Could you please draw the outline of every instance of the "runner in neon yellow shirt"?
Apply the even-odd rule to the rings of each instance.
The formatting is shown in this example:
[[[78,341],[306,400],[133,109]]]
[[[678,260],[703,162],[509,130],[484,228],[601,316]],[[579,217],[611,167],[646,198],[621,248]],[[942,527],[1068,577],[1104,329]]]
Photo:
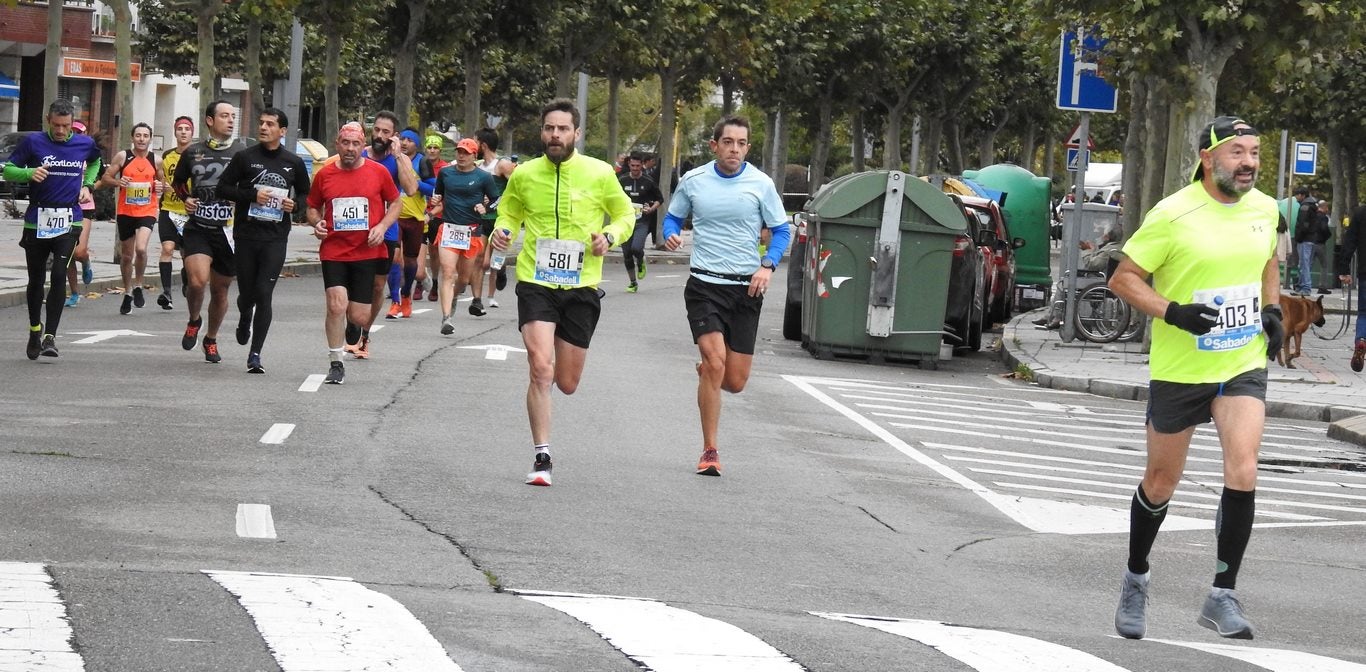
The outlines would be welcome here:
[[[600,311],[599,284],[604,253],[629,237],[634,225],[634,211],[611,166],[595,158],[579,155],[573,150],[579,131],[579,112],[571,100],[557,99],[541,109],[541,136],[546,155],[521,165],[511,176],[499,204],[497,221],[489,243],[497,250],[506,250],[524,223],[526,238],[516,262],[517,276],[518,319],[530,366],[527,406],[533,443],[534,463],[526,483],[549,487],[552,467],[549,442],[552,382],[563,394],[572,394],[577,388]]]
[[[1115,619],[1116,630],[1126,638],[1142,638],[1146,632],[1150,552],[1182,473],[1195,426],[1213,419],[1223,448],[1225,482],[1217,517],[1217,564],[1214,580],[1197,622],[1224,637],[1252,639],[1253,629],[1233,591],[1254,518],[1258,452],[1265,420],[1266,360],[1279,350],[1283,336],[1279,303],[1279,270],[1275,254],[1278,213],[1275,201],[1254,188],[1259,164],[1259,140],[1255,129],[1236,117],[1217,117],[1199,136],[1200,159],[1191,184],[1158,203],[1123,249],[1125,256],[1109,285],[1131,305],[1154,317],[1147,430],[1147,468],[1132,500],[1129,556]]]

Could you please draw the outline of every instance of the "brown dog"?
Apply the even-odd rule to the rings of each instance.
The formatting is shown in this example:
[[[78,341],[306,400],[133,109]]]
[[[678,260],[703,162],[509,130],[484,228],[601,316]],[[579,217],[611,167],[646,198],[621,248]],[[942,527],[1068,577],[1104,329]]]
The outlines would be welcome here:
[[[1301,339],[1311,324],[1322,327],[1325,323],[1321,295],[1314,302],[1306,298],[1282,295],[1281,300],[1285,335],[1282,350],[1277,359],[1279,363],[1288,368],[1296,368],[1291,361],[1295,358],[1301,356]],[[1294,352],[1291,351],[1292,339],[1294,344]]]

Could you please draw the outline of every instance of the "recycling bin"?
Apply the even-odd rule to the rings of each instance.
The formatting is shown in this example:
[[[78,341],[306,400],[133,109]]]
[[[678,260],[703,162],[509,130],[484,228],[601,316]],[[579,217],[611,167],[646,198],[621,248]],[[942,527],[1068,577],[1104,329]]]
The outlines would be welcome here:
[[[1038,176],[1018,165],[1003,162],[977,170],[964,171],[964,177],[990,189],[1002,192],[1001,204],[1010,236],[1024,238],[1027,244],[1015,252],[1016,268],[1016,295],[1013,305],[1019,310],[1027,310],[1045,305],[1052,280],[1050,266],[1050,228],[1051,222],[1050,179]]]

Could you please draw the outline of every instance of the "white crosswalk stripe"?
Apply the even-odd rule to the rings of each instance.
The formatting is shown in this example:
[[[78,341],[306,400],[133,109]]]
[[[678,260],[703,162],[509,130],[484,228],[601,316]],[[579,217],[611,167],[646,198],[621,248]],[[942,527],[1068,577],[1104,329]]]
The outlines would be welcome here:
[[[1144,468],[1145,439],[1143,411],[1065,401],[1013,398],[999,387],[939,386],[789,376],[785,379],[910,457],[979,496],[1022,525],[1034,531],[1066,534],[1127,533],[1128,502]],[[1306,434],[1301,427],[1272,421],[1263,437],[1256,526],[1262,527],[1366,525],[1366,467],[1359,454],[1342,444]],[[1189,468],[1178,488],[1163,530],[1210,529],[1222,488],[1222,453],[1214,427],[1197,427],[1188,460]]]
[[[44,566],[38,563],[0,562],[0,672],[79,672],[85,669],[83,659],[72,648],[73,633],[64,604]]]
[[[1150,641],[1183,647],[1223,656],[1249,663],[1273,672],[1366,672],[1366,665],[1330,658],[1323,656],[1291,650],[1230,645],[1217,643],[1187,642],[1155,639]]]

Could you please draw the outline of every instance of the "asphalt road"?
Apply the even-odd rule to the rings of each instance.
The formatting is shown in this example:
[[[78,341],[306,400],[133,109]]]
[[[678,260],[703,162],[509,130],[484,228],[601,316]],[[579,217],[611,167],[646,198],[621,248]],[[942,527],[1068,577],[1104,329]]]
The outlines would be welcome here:
[[[0,445],[0,672],[74,669],[76,654],[88,670],[499,670],[1258,670],[1366,670],[1366,593],[1359,537],[1366,515],[1366,476],[1359,451],[1323,438],[1323,425],[1273,420],[1268,431],[1257,524],[1239,586],[1259,638],[1232,646],[1193,622],[1214,566],[1213,514],[1219,488],[1217,441],[1203,435],[1156,551],[1149,641],[1114,638],[1111,621],[1126,547],[1128,499],[1141,468],[1141,405],[1039,388],[1009,378],[990,352],[955,358],[935,370],[814,359],[780,336],[781,286],[768,299],[751,385],[723,402],[720,479],[692,474],[700,445],[694,398],[696,353],[682,313],[683,266],[652,266],[639,294],[626,295],[616,266],[580,391],[554,397],[554,487],[524,486],[531,459],[524,407],[526,373],[512,296],[482,319],[459,309],[454,336],[441,337],[437,310],[383,323],[369,360],[348,362],[344,387],[305,385],[326,371],[320,278],[282,278],[262,377],[245,373],[245,348],[232,342],[235,307],[220,338],[225,361],[215,366],[177,347],[185,313],[148,307],[120,317],[116,296],[86,301],[64,316],[60,359],[23,358],[23,308],[0,310],[4,429]]]

